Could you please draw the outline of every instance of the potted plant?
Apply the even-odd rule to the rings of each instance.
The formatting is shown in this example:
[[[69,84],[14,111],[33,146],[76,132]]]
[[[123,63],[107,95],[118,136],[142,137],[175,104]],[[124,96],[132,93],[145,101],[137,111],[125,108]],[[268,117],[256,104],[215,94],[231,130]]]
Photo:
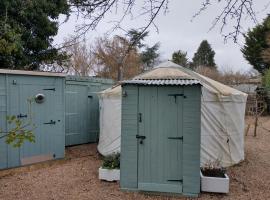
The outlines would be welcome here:
[[[102,166],[99,169],[99,179],[109,181],[115,181],[120,180],[120,154],[118,153],[116,154],[114,154],[104,157]]]
[[[201,191],[207,192],[224,193],[228,193],[229,191],[229,178],[226,172],[225,168],[222,167],[219,160],[218,160],[211,162],[212,161],[208,161],[201,169],[201,174],[200,172],[201,178]]]

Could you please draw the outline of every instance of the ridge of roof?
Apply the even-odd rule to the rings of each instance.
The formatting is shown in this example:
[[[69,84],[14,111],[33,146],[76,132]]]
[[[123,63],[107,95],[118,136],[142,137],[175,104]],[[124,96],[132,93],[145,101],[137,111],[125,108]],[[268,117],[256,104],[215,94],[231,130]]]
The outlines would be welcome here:
[[[34,71],[18,70],[2,69],[0,69],[0,74],[8,74],[21,75],[38,76],[49,76],[62,77],[66,77],[66,74],[62,73],[49,72],[41,71]]]

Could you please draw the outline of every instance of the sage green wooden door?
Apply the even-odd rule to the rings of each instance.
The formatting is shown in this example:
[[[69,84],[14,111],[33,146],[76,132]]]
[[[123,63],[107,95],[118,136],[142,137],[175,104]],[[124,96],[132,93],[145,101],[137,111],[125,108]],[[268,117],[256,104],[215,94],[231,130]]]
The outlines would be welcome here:
[[[92,137],[89,131],[89,104],[92,99],[88,97],[88,90],[89,90],[88,86],[84,85],[73,85],[69,84],[71,85],[66,85],[66,146],[81,144],[90,142]]]
[[[35,136],[35,142],[31,143],[27,141],[19,148],[8,147],[8,167],[12,167],[39,162],[52,159],[60,158],[64,157],[65,138],[64,129],[64,111],[63,100],[64,96],[63,89],[63,81],[60,79],[41,77],[33,77],[27,78],[20,76],[10,76],[9,93],[9,114],[17,116],[17,118],[23,121],[27,124],[29,122],[35,127],[26,127],[32,129]],[[41,93],[44,97],[44,102],[37,103],[35,100],[35,96]],[[11,82],[16,80],[16,84]]]
[[[159,87],[139,87],[139,132],[137,136],[138,140],[138,190],[148,191],[182,193],[182,154],[183,146],[182,142],[183,136],[182,127],[183,115],[182,117],[183,101],[183,90],[179,87]]]

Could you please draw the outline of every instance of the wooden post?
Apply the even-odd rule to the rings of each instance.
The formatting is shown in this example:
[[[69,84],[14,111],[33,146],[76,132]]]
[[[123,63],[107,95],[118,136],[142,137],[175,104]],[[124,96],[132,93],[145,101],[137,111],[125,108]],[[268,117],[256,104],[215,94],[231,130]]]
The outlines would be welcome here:
[[[251,124],[248,124],[246,131],[246,134],[245,134],[247,137]]]
[[[256,115],[255,118],[255,122],[254,127],[255,125],[254,130],[254,135],[252,136],[256,137],[257,136],[257,132],[258,120],[258,115]]]

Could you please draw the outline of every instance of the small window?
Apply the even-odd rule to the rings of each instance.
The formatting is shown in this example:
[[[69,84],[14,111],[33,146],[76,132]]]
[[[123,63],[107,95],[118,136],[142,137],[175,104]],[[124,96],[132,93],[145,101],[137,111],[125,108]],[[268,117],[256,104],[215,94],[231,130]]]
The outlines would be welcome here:
[[[35,102],[40,104],[44,102],[45,100],[45,95],[43,94],[37,94],[35,97]]]

